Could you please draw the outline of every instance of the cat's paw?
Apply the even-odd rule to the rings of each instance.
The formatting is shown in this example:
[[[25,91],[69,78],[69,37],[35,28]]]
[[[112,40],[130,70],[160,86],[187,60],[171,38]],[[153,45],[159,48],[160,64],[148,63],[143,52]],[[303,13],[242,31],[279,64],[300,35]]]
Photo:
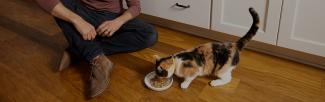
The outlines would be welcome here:
[[[187,89],[189,86],[189,84],[184,82],[182,83],[181,84],[181,88],[183,89]]]
[[[215,87],[215,86],[219,86],[227,84],[228,82],[221,80],[214,80],[209,83],[211,87],[212,86]]]

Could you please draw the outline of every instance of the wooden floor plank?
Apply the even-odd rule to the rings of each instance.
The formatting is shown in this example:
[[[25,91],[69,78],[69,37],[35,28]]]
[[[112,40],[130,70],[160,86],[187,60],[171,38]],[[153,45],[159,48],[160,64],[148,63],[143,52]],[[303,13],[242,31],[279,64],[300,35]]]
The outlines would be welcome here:
[[[6,29],[1,26],[0,27],[0,33],[1,31],[0,36],[0,42],[7,41],[5,40],[10,40],[16,36],[18,36],[16,34],[11,31]]]
[[[170,55],[171,55],[180,51],[181,51],[185,50],[182,48],[176,47],[172,45],[164,43],[165,42],[159,42],[161,41],[158,42],[153,46],[149,49],[151,49],[165,54]]]
[[[6,65],[11,67],[7,69],[11,71],[10,73],[17,76],[12,78],[8,76],[8,79],[17,83],[10,83],[13,84],[19,84],[22,80],[27,81],[29,86],[20,86],[22,91],[8,95],[25,94],[24,98],[40,96],[44,94],[49,96],[45,97],[54,97],[59,99],[63,98],[66,100],[82,100],[81,93],[72,86],[68,84],[64,83],[60,79],[59,74],[53,72],[53,64],[56,54],[51,50],[47,49],[39,44],[20,37],[16,37],[15,39],[8,41],[4,42],[0,48],[1,51],[0,56],[1,57],[0,62]],[[30,86],[37,87],[35,92],[28,89]],[[25,93],[25,87],[29,93]],[[21,78],[19,81],[16,77]],[[27,94],[34,94],[31,96]],[[41,92],[37,91],[38,90],[42,90]],[[8,88],[9,91],[12,88]],[[4,82],[6,81],[1,81]],[[38,97],[41,98],[43,97]]]
[[[147,48],[147,49],[135,52],[130,53],[130,55],[137,57],[149,62],[155,63],[156,59],[152,56],[157,55],[163,57],[165,57],[169,55],[169,54],[162,53],[158,51],[152,50],[154,49]]]
[[[26,102],[45,101],[59,101],[61,100],[57,98],[47,91],[42,89],[43,88],[38,87],[38,85],[32,81],[31,81],[27,78],[16,72],[9,67],[1,63],[0,64],[1,69],[0,73],[1,77],[0,81],[6,83],[1,83],[1,85],[2,89],[0,93],[1,97],[1,101],[4,102],[16,101],[20,101],[24,100]]]
[[[318,69],[304,65],[295,63],[287,60],[279,59],[275,57],[251,52],[243,52],[242,61],[240,65],[240,68],[250,69],[251,70],[268,75],[273,77],[272,79],[268,79],[271,82],[263,83],[268,85],[264,87],[273,87],[269,89],[273,89],[275,91],[279,91],[279,93],[284,93],[282,94],[290,95],[298,99],[305,101],[309,100],[318,101],[322,101],[318,99],[322,96],[319,90],[322,90],[322,86],[321,83],[324,77],[325,77],[324,72],[324,70]],[[308,96],[309,97],[304,97],[304,96]]]

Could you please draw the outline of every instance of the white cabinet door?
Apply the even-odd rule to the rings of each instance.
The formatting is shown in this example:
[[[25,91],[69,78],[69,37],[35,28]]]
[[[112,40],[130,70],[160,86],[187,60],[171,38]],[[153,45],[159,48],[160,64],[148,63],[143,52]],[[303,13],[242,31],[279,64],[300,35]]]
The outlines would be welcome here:
[[[279,32],[278,46],[280,46],[313,54],[323,56],[325,57],[325,8],[324,3],[325,5],[325,0],[284,0],[281,20]]]
[[[260,29],[254,39],[255,40],[270,44],[276,45],[278,30],[281,12],[282,0],[215,0],[213,1],[212,10],[212,30],[218,31],[237,36],[242,37],[249,29],[252,23],[252,18],[249,13],[248,9],[250,8],[248,7],[253,7],[258,13],[260,17],[261,25]]]
[[[210,18],[211,4],[211,0],[141,0],[141,3],[142,13],[167,19],[187,24],[204,28],[209,29],[210,29]],[[180,5],[188,6],[189,4],[189,8],[184,8],[176,6],[176,2]]]

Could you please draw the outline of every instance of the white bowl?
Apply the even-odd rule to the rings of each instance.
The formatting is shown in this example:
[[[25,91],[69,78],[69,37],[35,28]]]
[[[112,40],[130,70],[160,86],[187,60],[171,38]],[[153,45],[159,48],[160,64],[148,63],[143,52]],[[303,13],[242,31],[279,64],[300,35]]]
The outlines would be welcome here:
[[[164,87],[158,88],[152,86],[150,82],[150,80],[156,76],[156,75],[155,71],[149,73],[145,76],[144,81],[145,85],[149,88],[155,91],[163,91],[171,87],[173,82],[173,78],[172,77],[167,80],[171,80],[170,81],[169,85],[168,85]]]

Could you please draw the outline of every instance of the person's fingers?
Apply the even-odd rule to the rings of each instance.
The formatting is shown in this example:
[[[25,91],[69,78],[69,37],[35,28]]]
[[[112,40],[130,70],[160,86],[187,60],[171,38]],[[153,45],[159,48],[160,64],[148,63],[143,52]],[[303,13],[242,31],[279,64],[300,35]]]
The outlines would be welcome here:
[[[87,33],[88,37],[88,40],[92,40],[92,30],[91,30]]]
[[[105,27],[101,28],[99,32],[98,33],[103,36],[104,33],[107,29],[106,25]]]
[[[94,30],[92,30],[92,39],[93,41],[96,37],[96,31]]]
[[[95,39],[97,34],[96,30],[94,28],[93,33],[93,39]]]
[[[83,37],[84,40],[87,40],[87,34],[84,34]]]
[[[110,29],[106,29],[106,30],[103,34],[103,36],[107,36],[111,31]]]
[[[90,36],[89,31],[86,35],[86,40],[90,40]]]
[[[89,33],[88,31],[89,40],[92,40],[93,38],[93,33],[94,35],[93,30],[94,29],[90,29]]]
[[[100,24],[97,29],[98,32],[101,28],[103,28],[106,23],[105,22],[101,24]]]
[[[95,31],[99,34],[97,35],[102,35],[103,29],[104,28],[99,28]]]
[[[88,33],[84,33],[83,35],[82,33],[84,40],[88,40]]]
[[[102,24],[97,28],[96,33],[97,31],[100,35],[104,33],[108,26],[107,27],[107,23],[104,23]]]
[[[99,33],[102,35],[105,35],[105,32],[109,30],[109,28],[110,27],[106,26],[102,28]]]
[[[96,31],[99,35],[103,35],[102,34],[103,27],[101,26],[97,28]]]
[[[89,34],[89,40],[92,40],[93,39],[92,35],[93,37],[92,32],[92,30]]]
[[[112,36],[115,32],[116,31],[111,31],[108,35],[108,37]]]
[[[87,35],[86,34],[82,34],[83,39],[86,40],[87,39]]]

